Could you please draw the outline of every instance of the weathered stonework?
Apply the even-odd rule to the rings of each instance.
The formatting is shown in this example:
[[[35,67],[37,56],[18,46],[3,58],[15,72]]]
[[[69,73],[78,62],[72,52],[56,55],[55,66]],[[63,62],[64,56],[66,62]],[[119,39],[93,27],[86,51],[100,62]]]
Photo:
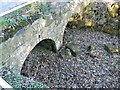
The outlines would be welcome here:
[[[61,47],[63,40],[64,31],[69,19],[73,14],[78,13],[81,15],[82,15],[83,8],[85,7],[84,4],[85,0],[82,3],[81,0],[72,0],[69,2],[65,2],[60,4],[55,3],[54,2],[53,7],[51,2],[51,8],[52,6],[56,12],[54,16],[54,14],[49,14],[47,18],[45,19],[43,19],[41,18],[35,21],[34,22],[32,25],[29,25],[25,27],[19,31],[13,36],[15,37],[10,38],[6,41],[0,44],[0,68],[5,65],[9,65],[11,67],[15,67],[12,69],[19,73],[26,58],[33,48],[41,41],[45,39],[50,39],[54,41],[56,45],[56,49],[58,50]],[[88,0],[86,1],[90,2],[90,0]]]

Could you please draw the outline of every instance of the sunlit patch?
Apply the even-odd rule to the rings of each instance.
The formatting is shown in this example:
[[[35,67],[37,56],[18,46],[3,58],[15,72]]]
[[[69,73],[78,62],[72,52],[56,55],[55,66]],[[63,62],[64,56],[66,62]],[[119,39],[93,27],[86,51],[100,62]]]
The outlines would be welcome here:
[[[113,17],[118,16],[118,10],[120,7],[120,5],[117,3],[116,3],[112,5],[111,8],[111,13]]]
[[[111,52],[115,53],[119,53],[120,51],[119,49],[117,49],[111,48],[111,50],[110,48]]]
[[[93,22],[89,21],[90,22],[86,22],[85,25],[86,26],[93,26],[95,24]]]
[[[68,20],[70,21],[74,21],[74,18],[72,17]]]
[[[28,46],[26,51],[29,52],[33,49],[32,48],[31,46]]]
[[[42,27],[44,27],[46,23],[46,20],[41,18],[41,23],[42,21],[41,26]]]

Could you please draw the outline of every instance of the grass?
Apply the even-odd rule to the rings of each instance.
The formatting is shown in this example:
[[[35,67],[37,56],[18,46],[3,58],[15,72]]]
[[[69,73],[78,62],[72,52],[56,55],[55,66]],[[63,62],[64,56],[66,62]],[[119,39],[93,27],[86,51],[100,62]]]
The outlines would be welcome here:
[[[14,36],[15,33],[19,30],[23,28],[23,27],[29,25],[27,24],[31,24],[36,20],[40,18],[46,19],[47,15],[46,16],[46,12],[51,13],[54,11],[49,7],[46,5],[44,5],[40,3],[36,2],[37,3],[33,3],[26,6],[22,8],[12,12],[11,13],[6,15],[2,17],[0,17],[0,26],[1,24],[0,29],[0,36],[3,34],[4,35],[1,40],[0,43],[5,41]]]
[[[49,87],[47,86],[46,85],[36,81],[28,79],[28,78],[21,75],[19,75],[14,72],[6,67],[2,68],[0,71],[2,72],[0,72],[2,76],[3,79],[16,90],[19,90],[21,88],[29,88],[31,90],[34,88],[40,89],[44,89],[43,90]]]

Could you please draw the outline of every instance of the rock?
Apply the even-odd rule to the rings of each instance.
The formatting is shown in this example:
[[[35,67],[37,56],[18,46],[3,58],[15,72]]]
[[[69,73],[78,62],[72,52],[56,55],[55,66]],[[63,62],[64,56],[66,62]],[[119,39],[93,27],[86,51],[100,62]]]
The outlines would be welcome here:
[[[80,56],[81,55],[81,51],[76,51],[76,56]]]
[[[93,50],[89,53],[90,57],[94,58],[97,57],[99,58],[100,56],[100,52],[97,50]]]
[[[89,47],[88,45],[87,51],[91,51],[95,49],[95,46],[94,45],[90,45]]]
[[[65,47],[70,50],[71,55],[74,57],[76,57],[76,53],[73,49],[68,46]]]
[[[89,45],[87,48],[88,53],[87,51],[87,53],[90,57],[95,58],[96,56],[95,48],[97,48],[93,45]]]
[[[71,51],[70,49],[66,49],[65,51],[65,55],[70,56],[72,56]]]
[[[63,58],[64,60],[65,58],[68,59],[72,58],[72,55],[69,49],[64,49],[61,53],[60,51],[59,57]]]
[[[76,51],[71,47],[69,45],[67,46],[66,44],[64,47],[63,45],[63,49],[62,47],[59,53],[58,57],[62,58],[66,58],[69,59],[73,57],[77,57],[75,56],[80,55],[80,51],[77,51],[77,47],[76,46]]]
[[[106,50],[109,55],[112,55],[112,53],[110,49],[107,45],[103,44],[105,45],[103,46],[105,50]]]
[[[57,56],[58,57],[62,59],[68,58],[66,59],[70,58],[69,59],[72,57],[69,49],[66,49],[64,45],[63,45],[59,51],[56,53],[58,53]]]
[[[63,54],[60,53],[56,56],[62,59],[64,58]]]
[[[80,55],[81,53],[80,46],[77,44],[73,44],[76,42],[72,42],[68,44],[67,43],[67,48],[71,49],[71,54],[73,52],[74,55],[73,56],[75,57]]]

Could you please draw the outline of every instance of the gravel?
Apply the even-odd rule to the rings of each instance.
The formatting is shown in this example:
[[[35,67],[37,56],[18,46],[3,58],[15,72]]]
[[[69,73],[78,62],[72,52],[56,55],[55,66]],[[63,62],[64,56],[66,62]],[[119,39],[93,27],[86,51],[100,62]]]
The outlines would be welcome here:
[[[34,49],[29,55],[26,60],[23,66],[22,72],[22,75],[32,78],[37,81],[41,82],[52,88],[78,88],[120,88],[118,78],[119,80],[119,64],[118,62],[120,58],[120,55],[117,53],[113,53],[113,55],[111,55],[105,50],[104,49],[104,44],[105,44],[109,47],[114,48],[118,48],[118,37],[109,35],[109,34],[97,31],[93,31],[90,29],[81,29],[77,30],[65,30],[64,41],[64,43],[61,49],[56,53],[54,53],[45,49],[38,45]],[[65,51],[65,45],[70,45],[74,46],[73,51],[77,51],[76,50],[80,52],[80,54],[75,57],[71,56],[73,55],[68,54],[69,57],[65,57],[64,53]],[[89,54],[89,53],[87,49],[90,45],[96,46],[95,47]],[[89,56],[91,55],[95,56],[93,57]]]
[[[33,88],[40,88],[38,89],[43,88],[47,88],[49,87],[45,85],[40,82],[35,81],[31,78],[28,78],[21,75],[19,75],[13,72],[11,68],[10,70],[9,67],[4,67],[0,69],[0,75],[8,84],[12,86],[13,89],[14,87],[14,90],[21,90],[26,88],[30,88],[28,89]],[[0,85],[0,90],[5,90],[1,87]]]

